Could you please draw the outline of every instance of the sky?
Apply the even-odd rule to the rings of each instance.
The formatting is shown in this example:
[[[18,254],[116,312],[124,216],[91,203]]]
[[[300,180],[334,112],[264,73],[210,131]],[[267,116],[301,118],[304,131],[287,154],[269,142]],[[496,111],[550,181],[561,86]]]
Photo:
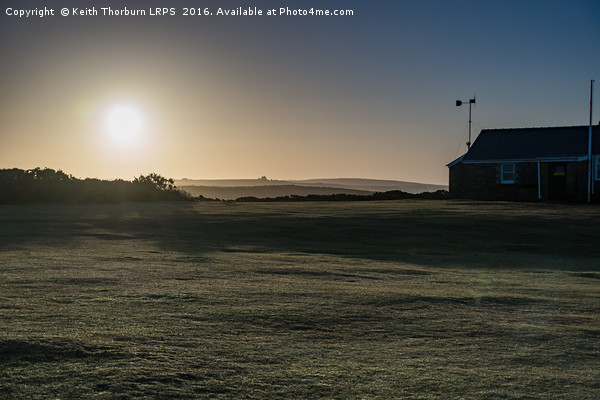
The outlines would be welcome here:
[[[352,178],[389,179],[447,185],[449,173],[445,165],[466,151],[469,105],[456,107],[455,101],[477,97],[472,110],[473,140],[481,129],[494,128],[587,125],[589,121],[590,80],[596,79],[595,91],[600,93],[600,2],[596,0],[483,0],[409,0],[379,1],[295,0],[142,0],[117,1],[87,0],[0,0],[0,168],[54,168],[80,178],[127,179],[152,172],[176,179],[235,179],[267,177],[271,179]],[[352,10],[353,16],[307,16],[266,15],[268,9]],[[230,9],[262,9],[262,16],[216,16],[218,8]],[[102,16],[102,7],[120,11],[125,5],[129,10],[144,9],[146,16]],[[44,9],[54,9],[54,16],[17,16],[19,10]],[[182,15],[188,7],[199,7],[214,15]],[[156,7],[174,8],[175,15],[148,15]],[[600,121],[600,96],[596,95],[593,111],[594,125]],[[73,15],[73,9],[95,8],[99,15]],[[71,15],[61,16],[64,7]]]

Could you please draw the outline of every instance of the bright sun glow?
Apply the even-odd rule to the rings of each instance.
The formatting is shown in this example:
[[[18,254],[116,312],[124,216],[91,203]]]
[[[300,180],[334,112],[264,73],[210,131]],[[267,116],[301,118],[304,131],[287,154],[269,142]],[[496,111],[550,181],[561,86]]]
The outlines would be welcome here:
[[[140,113],[134,106],[120,104],[109,109],[105,120],[107,131],[114,143],[121,145],[133,145],[139,142],[143,126],[142,118]]]

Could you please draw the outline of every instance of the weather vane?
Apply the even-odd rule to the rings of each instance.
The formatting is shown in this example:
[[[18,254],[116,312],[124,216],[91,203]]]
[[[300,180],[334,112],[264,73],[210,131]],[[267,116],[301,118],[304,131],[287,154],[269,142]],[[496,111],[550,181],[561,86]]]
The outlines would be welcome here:
[[[470,150],[471,142],[471,105],[476,103],[475,94],[474,97],[468,101],[469,107],[469,133],[468,142],[466,143],[468,150]],[[460,100],[456,100],[456,106],[460,106],[465,103],[467,103]]]

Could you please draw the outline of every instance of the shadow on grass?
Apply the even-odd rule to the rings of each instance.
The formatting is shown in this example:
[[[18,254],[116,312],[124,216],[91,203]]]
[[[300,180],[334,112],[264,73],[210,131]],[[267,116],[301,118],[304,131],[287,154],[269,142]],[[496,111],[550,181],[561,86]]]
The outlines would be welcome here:
[[[596,220],[585,214],[570,213],[568,205],[564,214],[531,208],[524,211],[521,205],[467,204],[452,208],[444,208],[445,202],[416,202],[408,207],[401,202],[363,204],[341,203],[277,204],[273,205],[216,203],[210,204],[175,203],[68,206],[60,205],[6,206],[0,210],[0,246],[7,248],[34,242],[50,245],[64,244],[78,238],[96,239],[106,241],[144,240],[154,243],[160,250],[196,256],[211,252],[274,253],[278,252],[320,254],[437,266],[502,267],[581,269],[599,269],[600,249],[597,245],[600,235]],[[481,207],[480,212],[471,212],[475,207]]]
[[[63,361],[66,359],[85,359],[89,358],[100,359],[107,359],[122,358],[126,355],[114,351],[107,347],[98,347],[82,343],[69,339],[58,339],[23,340],[9,339],[0,341],[0,364],[9,364],[23,362],[42,362]]]

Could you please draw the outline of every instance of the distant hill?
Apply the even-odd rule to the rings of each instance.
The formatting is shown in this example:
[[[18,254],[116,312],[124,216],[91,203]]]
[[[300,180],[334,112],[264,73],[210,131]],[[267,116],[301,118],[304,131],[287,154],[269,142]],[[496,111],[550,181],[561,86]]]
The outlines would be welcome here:
[[[179,180],[175,180],[175,184],[177,187],[192,186],[222,187],[242,187],[263,186],[286,185],[294,184],[290,181],[286,181],[265,179],[230,179],[210,180],[190,179],[184,178]]]
[[[369,195],[375,192],[400,191],[415,194],[426,192],[434,192],[438,190],[447,190],[448,186],[389,180],[363,179],[347,178],[296,180],[291,181],[279,180],[271,180],[264,178],[260,179],[197,180],[189,179],[175,180],[175,186],[195,196],[201,195],[208,198],[216,198],[230,200],[242,197],[253,197],[262,198],[288,196],[327,195],[338,194]]]
[[[427,184],[412,182],[389,180],[361,179],[353,178],[335,178],[333,179],[315,179],[292,181],[294,184],[301,185],[337,187],[376,192],[383,192],[397,190],[414,194],[426,192],[434,192],[438,190],[447,190],[449,186],[443,185]]]

